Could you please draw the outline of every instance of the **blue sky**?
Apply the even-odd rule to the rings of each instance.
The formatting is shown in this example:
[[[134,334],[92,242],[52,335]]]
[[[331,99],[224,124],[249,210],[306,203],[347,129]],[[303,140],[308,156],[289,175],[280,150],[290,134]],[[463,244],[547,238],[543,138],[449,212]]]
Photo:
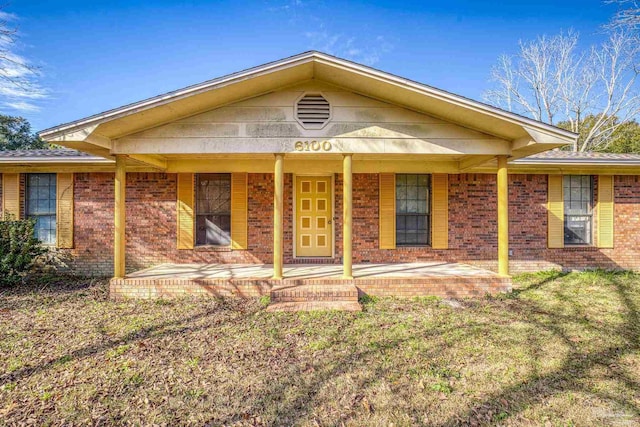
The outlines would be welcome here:
[[[248,2],[208,1],[87,1],[15,0],[4,9],[16,16],[12,23],[18,26],[21,37],[19,53],[42,68],[41,84],[48,95],[32,102],[37,109],[21,111],[0,106],[3,114],[19,114],[29,119],[36,131],[212,78],[312,49],[323,51],[479,100],[487,88],[490,69],[500,54],[516,52],[518,41],[573,28],[578,31],[584,44],[599,40],[600,27],[615,12],[615,7],[598,0],[541,0],[534,2],[500,1],[353,1],[269,0]]]

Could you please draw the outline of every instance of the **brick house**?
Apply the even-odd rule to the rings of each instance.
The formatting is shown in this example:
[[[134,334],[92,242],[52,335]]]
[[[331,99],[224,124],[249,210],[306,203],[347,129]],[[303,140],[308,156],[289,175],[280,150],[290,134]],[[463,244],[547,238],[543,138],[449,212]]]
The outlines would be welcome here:
[[[36,216],[39,239],[70,255],[72,269],[80,274],[111,276],[114,295],[148,296],[199,291],[259,295],[288,280],[355,284],[362,293],[408,295],[432,294],[462,296],[510,289],[509,273],[552,268],[574,269],[587,268],[639,269],[640,265],[640,156],[566,152],[553,149],[572,143],[576,134],[462,97],[322,53],[308,52],[41,131],[41,137],[65,149],[0,153],[2,210],[18,217]],[[295,272],[311,268],[304,278]]]

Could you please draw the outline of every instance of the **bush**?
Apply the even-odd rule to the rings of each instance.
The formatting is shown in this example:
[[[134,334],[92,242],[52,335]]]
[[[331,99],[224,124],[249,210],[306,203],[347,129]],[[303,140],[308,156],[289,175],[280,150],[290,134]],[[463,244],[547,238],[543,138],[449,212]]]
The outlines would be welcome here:
[[[43,254],[47,251],[40,241],[34,237],[34,232],[35,220],[31,219],[17,220],[8,219],[0,222],[0,284],[5,286],[14,285],[21,282],[32,267],[36,257]]]

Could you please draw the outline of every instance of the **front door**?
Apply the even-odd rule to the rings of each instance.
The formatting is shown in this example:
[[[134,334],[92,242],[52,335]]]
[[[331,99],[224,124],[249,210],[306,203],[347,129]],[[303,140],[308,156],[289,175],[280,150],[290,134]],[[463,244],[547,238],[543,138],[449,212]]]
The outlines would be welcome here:
[[[331,257],[333,250],[333,220],[332,191],[331,186],[332,180],[330,176],[296,176],[296,257]]]

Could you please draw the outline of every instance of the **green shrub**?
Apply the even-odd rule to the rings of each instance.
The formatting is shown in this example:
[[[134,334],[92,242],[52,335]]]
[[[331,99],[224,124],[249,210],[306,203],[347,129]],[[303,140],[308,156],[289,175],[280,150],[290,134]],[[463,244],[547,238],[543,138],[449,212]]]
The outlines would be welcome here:
[[[17,284],[21,282],[32,267],[36,257],[43,254],[47,251],[40,241],[34,237],[34,232],[35,220],[31,219],[16,220],[6,217],[6,221],[0,221],[0,285],[7,286]]]

